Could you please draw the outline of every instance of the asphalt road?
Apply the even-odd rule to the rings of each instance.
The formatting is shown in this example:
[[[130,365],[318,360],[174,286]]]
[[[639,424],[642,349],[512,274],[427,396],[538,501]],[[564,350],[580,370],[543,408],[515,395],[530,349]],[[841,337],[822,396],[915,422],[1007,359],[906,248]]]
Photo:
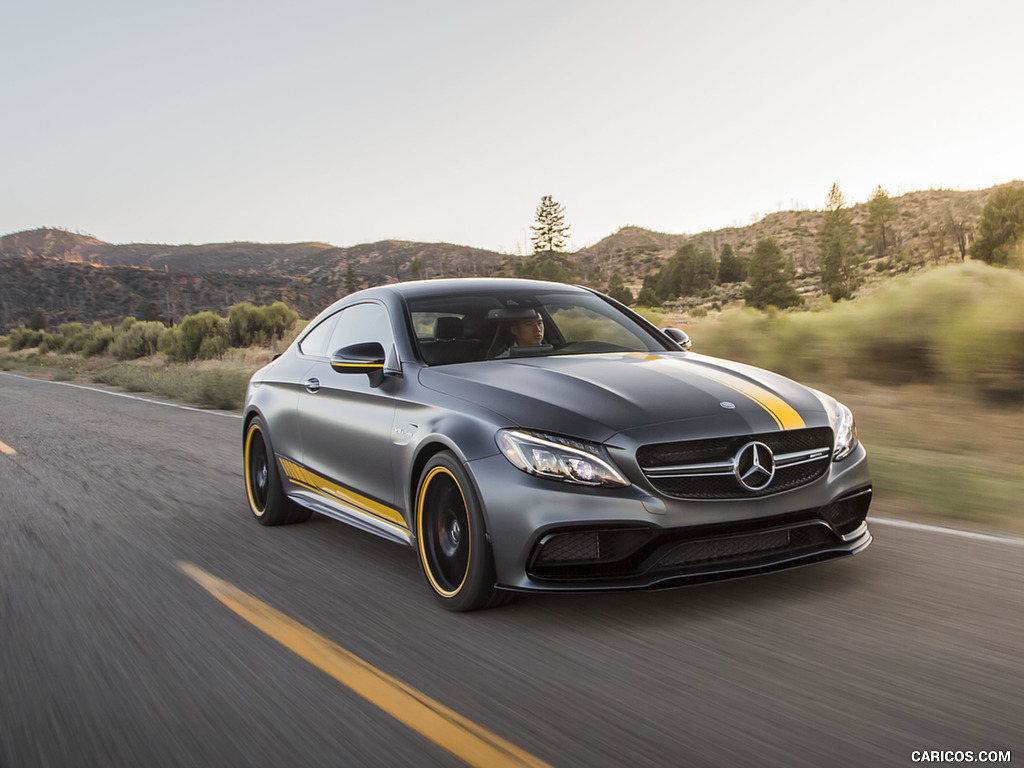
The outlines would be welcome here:
[[[874,545],[857,557],[765,577],[658,593],[526,597],[503,609],[468,615],[451,615],[434,606],[411,551],[326,519],[274,530],[257,526],[247,512],[240,469],[240,422],[236,416],[174,407],[0,373],[0,443],[14,452],[0,452],[0,767],[93,766],[462,766],[463,761],[233,612],[175,564],[187,562],[235,586],[418,692],[550,766],[904,766],[918,750],[999,750],[1024,760],[1024,610],[1024,548],[1020,540],[996,541],[876,524]]]

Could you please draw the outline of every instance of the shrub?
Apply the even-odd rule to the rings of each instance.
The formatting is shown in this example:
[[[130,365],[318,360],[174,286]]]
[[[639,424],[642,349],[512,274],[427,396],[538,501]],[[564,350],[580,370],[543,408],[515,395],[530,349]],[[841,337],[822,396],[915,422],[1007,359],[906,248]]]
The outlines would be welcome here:
[[[822,301],[820,312],[764,315],[746,309],[725,312],[719,321],[706,324],[695,333],[695,347],[708,353],[765,367],[793,377],[834,381],[849,377],[882,383],[943,382],[972,388],[987,398],[1004,399],[1024,395],[1024,276],[975,263],[935,270],[917,278],[896,282],[870,298],[833,305]]]
[[[282,339],[285,333],[293,327],[297,320],[298,314],[279,301],[267,306],[256,306],[247,302],[234,305],[229,309],[227,323],[227,340],[232,347],[249,347],[257,344],[264,345],[275,339]]]
[[[105,353],[115,338],[115,332],[108,326],[96,321],[90,327],[83,335],[75,338],[72,344],[72,348],[77,347],[81,339],[81,354],[85,357],[99,356]]]
[[[170,329],[163,329],[158,338],[158,349],[166,354],[169,360],[177,362],[189,362],[204,356],[203,344],[205,339],[221,339],[222,342],[207,342],[205,354],[211,357],[220,356],[226,348],[227,321],[214,313],[207,311],[184,317],[180,324]]]
[[[137,321],[133,318],[126,318],[118,331],[110,348],[111,353],[117,360],[130,360],[153,355],[157,352],[159,339],[165,329],[162,323],[154,321]]]
[[[9,347],[11,351],[16,351],[31,348],[35,348],[39,346],[43,338],[43,333],[38,330],[33,330],[21,325],[12,330],[9,337]]]
[[[63,349],[65,341],[63,336],[59,333],[48,333],[44,331],[39,345],[38,346],[40,353],[44,353],[52,351],[58,352]]]

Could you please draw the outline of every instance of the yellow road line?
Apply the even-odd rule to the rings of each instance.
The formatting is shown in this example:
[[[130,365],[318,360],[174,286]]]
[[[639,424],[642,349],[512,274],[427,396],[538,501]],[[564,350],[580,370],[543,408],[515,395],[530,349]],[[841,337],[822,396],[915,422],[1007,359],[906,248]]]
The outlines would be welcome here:
[[[0,441],[0,453],[11,455],[17,455],[15,449],[4,443]]]
[[[247,593],[190,563],[178,561],[176,566],[234,612],[260,630],[385,712],[471,766],[479,768],[550,768],[549,765],[382,671]]]

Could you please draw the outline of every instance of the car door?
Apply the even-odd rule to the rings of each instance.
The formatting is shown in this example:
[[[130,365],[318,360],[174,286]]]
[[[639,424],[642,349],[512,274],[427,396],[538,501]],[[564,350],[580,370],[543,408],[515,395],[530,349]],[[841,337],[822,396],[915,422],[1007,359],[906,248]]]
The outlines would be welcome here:
[[[391,377],[373,377],[366,374],[339,373],[331,367],[330,356],[349,345],[376,342],[393,356],[394,338],[388,310],[382,305],[372,301],[349,306],[337,313],[334,327],[322,354],[313,357],[299,398],[298,417],[302,449],[302,463],[323,482],[318,483],[321,495],[344,502],[361,510],[387,519],[393,517],[394,491],[390,435],[395,413],[394,397],[390,392]]]

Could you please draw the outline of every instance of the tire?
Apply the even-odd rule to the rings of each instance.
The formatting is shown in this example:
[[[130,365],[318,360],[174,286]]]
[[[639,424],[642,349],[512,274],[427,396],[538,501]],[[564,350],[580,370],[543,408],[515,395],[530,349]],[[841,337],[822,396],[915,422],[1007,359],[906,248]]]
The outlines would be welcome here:
[[[420,564],[428,585],[441,605],[448,610],[462,612],[490,607],[506,602],[506,593],[494,589],[495,577],[492,552],[488,543],[480,504],[467,474],[454,454],[444,450],[431,458],[421,474],[416,495],[416,536]]]
[[[259,416],[253,418],[246,429],[243,443],[243,463],[245,487],[250,510],[257,521],[263,525],[279,525],[303,522],[309,519],[311,511],[294,503],[285,495],[280,474],[273,459],[274,454],[265,423]]]

